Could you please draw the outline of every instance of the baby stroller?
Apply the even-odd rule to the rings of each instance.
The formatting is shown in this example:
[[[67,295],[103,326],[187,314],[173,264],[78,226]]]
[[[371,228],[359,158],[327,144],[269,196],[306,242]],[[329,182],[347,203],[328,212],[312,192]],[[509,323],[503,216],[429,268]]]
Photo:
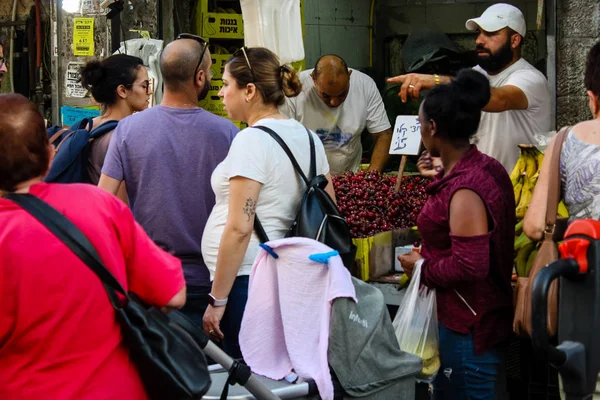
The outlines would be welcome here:
[[[579,220],[573,222],[566,231],[564,241],[559,247],[561,259],[549,265],[540,271],[534,282],[532,298],[532,342],[540,357],[545,357],[559,372],[563,381],[563,388],[567,399],[591,399],[597,387],[597,381],[600,370],[600,341],[597,333],[600,328],[600,222],[593,220]],[[560,278],[558,321],[559,325],[558,336],[559,346],[553,347],[546,331],[548,298],[551,283]]]
[[[350,298],[340,297],[332,302],[327,358],[334,388],[334,399],[353,399],[378,400],[404,398],[414,398],[415,378],[423,366],[420,358],[400,350],[384,300],[383,294],[376,288],[347,275],[355,291],[357,302]],[[233,360],[206,338],[203,347],[206,354],[220,365],[210,367],[212,383],[210,391],[202,398],[206,400],[219,399],[320,399],[315,381],[298,379],[294,384],[285,380],[275,381],[252,373],[248,367],[237,361]],[[269,242],[270,250],[275,249],[279,255],[277,263],[286,263],[285,250],[285,242],[294,241],[294,246],[303,245],[313,240],[295,238]],[[306,286],[296,280],[293,284],[301,286],[303,291],[312,286]],[[315,242],[330,252],[329,248],[321,243]],[[318,293],[303,293],[307,297]],[[248,302],[253,293],[250,289]],[[286,268],[282,264],[276,268]],[[279,293],[271,293],[275,298]],[[314,247],[315,243],[308,243]],[[236,383],[242,384],[229,386]]]

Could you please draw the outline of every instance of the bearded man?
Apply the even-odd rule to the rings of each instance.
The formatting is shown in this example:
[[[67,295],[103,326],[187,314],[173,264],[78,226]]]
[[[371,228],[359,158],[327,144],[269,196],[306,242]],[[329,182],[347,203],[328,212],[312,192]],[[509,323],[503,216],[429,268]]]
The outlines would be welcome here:
[[[215,196],[211,186],[211,175],[216,166],[224,160],[238,129],[232,122],[198,107],[198,102],[206,97],[210,86],[211,58],[207,42],[199,36],[183,33],[166,46],[161,55],[160,66],[165,88],[161,104],[122,119],[115,130],[106,156],[98,186],[116,195],[122,181],[126,183],[128,200],[136,220],[156,244],[182,260],[183,269],[187,287],[186,305],[180,310],[200,327],[211,289],[210,274],[203,260],[201,249],[202,237],[206,223],[215,203]]]
[[[518,144],[536,144],[534,134],[548,134],[551,127],[551,104],[547,81],[543,74],[521,57],[522,44],[527,31],[524,17],[520,10],[512,5],[500,3],[490,6],[479,18],[469,19],[466,23],[467,29],[479,32],[476,42],[478,65],[473,68],[488,77],[491,87],[491,99],[484,109],[479,128],[474,140],[480,151],[500,161],[509,173],[512,170],[519,156]],[[417,74],[407,74],[388,79],[389,81],[402,83],[399,95],[404,102],[409,95],[417,99],[421,89],[429,89],[438,84],[448,83],[453,77]],[[433,161],[426,156],[422,165],[426,171],[428,166],[433,166]]]

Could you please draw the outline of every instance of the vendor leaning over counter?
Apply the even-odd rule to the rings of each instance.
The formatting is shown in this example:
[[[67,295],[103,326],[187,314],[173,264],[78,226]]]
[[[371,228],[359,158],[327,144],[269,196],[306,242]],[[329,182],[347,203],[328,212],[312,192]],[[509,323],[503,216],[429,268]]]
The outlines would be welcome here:
[[[318,60],[314,69],[303,71],[299,75],[303,88],[302,93],[294,98],[287,98],[285,104],[280,109],[280,113],[297,120],[317,134],[321,139],[325,148],[332,175],[338,175],[350,170],[357,171],[360,167],[362,152],[361,135],[365,128],[377,138],[371,159],[370,170],[382,171],[387,160],[392,136],[392,130],[379,92],[374,81],[367,75],[357,70],[349,69],[343,59],[334,55],[325,55]]]
[[[480,151],[500,161],[507,171],[511,171],[516,163],[519,156],[518,144],[536,143],[534,134],[544,134],[550,131],[551,125],[550,111],[551,107],[547,81],[543,74],[521,57],[521,50],[527,30],[525,20],[520,10],[514,6],[500,3],[490,6],[479,18],[469,19],[466,24],[467,29],[479,32],[476,42],[478,65],[473,68],[487,77],[492,88],[490,101],[484,108],[479,129],[473,141],[478,147]],[[417,74],[408,74],[388,79],[391,82],[401,82],[402,86],[399,95],[405,102],[408,95],[418,99],[420,90],[429,89],[440,83],[449,83],[453,78],[445,76]]]

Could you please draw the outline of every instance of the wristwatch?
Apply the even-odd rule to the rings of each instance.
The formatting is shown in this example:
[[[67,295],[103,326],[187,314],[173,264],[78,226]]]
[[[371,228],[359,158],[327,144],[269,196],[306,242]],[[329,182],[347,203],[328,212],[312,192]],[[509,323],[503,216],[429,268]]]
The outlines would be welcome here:
[[[209,294],[209,304],[214,307],[219,307],[224,306],[227,304],[228,300],[228,298],[223,299],[219,299],[215,298],[212,294]]]

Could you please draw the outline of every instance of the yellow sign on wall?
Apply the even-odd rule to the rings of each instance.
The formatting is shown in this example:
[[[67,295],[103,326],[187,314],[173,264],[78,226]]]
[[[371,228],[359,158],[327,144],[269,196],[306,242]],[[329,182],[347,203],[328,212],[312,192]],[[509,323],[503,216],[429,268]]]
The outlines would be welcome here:
[[[73,54],[76,56],[94,56],[94,18],[74,18],[73,37]]]

